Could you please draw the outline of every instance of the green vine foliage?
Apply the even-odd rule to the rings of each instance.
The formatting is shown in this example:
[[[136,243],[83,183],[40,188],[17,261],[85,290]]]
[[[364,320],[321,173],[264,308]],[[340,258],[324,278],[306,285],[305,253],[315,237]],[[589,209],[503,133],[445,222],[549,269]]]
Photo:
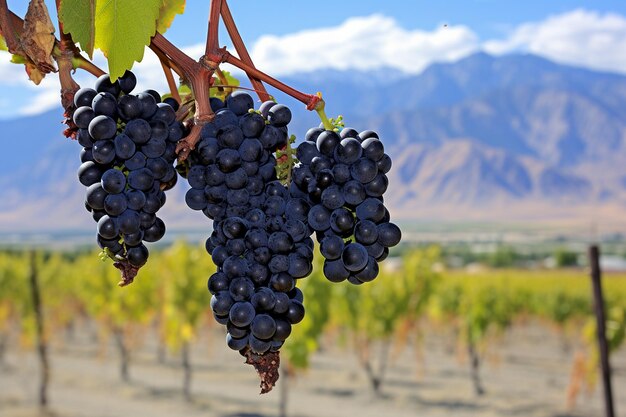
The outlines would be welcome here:
[[[64,27],[65,31],[71,34],[74,41],[80,44],[81,49],[91,57],[95,48],[100,49],[107,58],[110,76],[115,79],[124,74],[125,71],[131,69],[134,63],[142,60],[145,48],[150,42],[157,30],[162,33],[170,26],[175,16],[184,11],[185,0],[135,0],[131,1],[113,0],[109,1],[61,0],[59,11],[59,18]]]

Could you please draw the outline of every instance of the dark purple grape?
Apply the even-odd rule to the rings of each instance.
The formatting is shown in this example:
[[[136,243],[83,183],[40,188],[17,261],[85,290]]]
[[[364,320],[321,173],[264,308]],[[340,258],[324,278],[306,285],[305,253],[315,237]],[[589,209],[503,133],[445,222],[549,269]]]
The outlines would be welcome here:
[[[129,120],[141,117],[143,111],[143,107],[141,102],[138,97],[131,95],[123,95],[118,101],[117,105],[119,114],[123,120]]]
[[[271,339],[274,335],[276,331],[276,322],[270,315],[266,314],[258,314],[253,320],[250,326],[251,331],[254,336],[259,339]]]
[[[274,292],[270,289],[266,287],[260,287],[255,293],[252,297],[251,301],[253,305],[257,311],[270,311],[274,308],[276,301],[276,297]]]
[[[127,181],[129,186],[137,190],[145,191],[151,189],[153,185],[154,181],[154,176],[152,172],[147,168],[140,168],[140,169],[129,172]]]
[[[340,258],[343,252],[344,247],[344,243],[343,239],[336,235],[330,235],[321,240],[320,245],[320,251],[322,255],[325,258],[329,260],[334,260]]]
[[[350,271],[355,272],[362,270],[367,264],[368,260],[368,256],[367,251],[364,246],[358,243],[349,243],[344,249],[342,256],[342,260],[344,265],[346,269]]]
[[[247,113],[242,116],[239,120],[239,125],[245,137],[250,138],[255,138],[259,136],[265,127],[265,122],[264,117],[257,113]]]
[[[229,285],[229,281],[227,277],[221,272],[217,272],[212,274],[207,283],[208,290],[211,294],[215,294],[222,291],[228,291]]]
[[[363,151],[363,156],[375,162],[379,161],[384,155],[384,146],[381,141],[373,137],[364,140],[361,144]]]
[[[210,303],[211,308],[214,313],[221,316],[228,315],[234,305],[234,301],[230,295],[229,291],[220,291],[212,295]],[[246,327],[245,326],[240,327]]]
[[[119,236],[119,227],[116,219],[111,217],[107,215],[103,215],[100,219],[97,226],[98,234],[105,239],[111,239],[115,238]]]
[[[109,165],[115,159],[116,155],[115,147],[113,142],[109,140],[100,140],[95,142],[92,149],[92,154],[94,161],[102,165]]]
[[[377,167],[379,171],[380,172],[384,174],[388,173],[390,170],[392,166],[392,161],[390,157],[386,154],[381,158],[381,159],[377,161]]]
[[[100,183],[98,182],[91,185],[87,188],[86,195],[86,201],[89,206],[93,209],[100,210],[104,209],[104,201],[108,194],[102,187]]]
[[[109,216],[118,216],[124,212],[127,207],[127,201],[125,195],[120,193],[121,194],[111,194],[107,195],[104,201],[104,208]]]
[[[255,353],[260,355],[266,352],[271,348],[271,344],[269,341],[265,341],[257,338],[253,335],[250,335],[248,341],[251,350]]]
[[[229,173],[234,171],[241,166],[241,159],[238,151],[234,149],[222,149],[217,155],[217,164],[222,172]]]
[[[245,336],[241,338],[236,338],[232,335],[229,333],[227,333],[226,338],[227,346],[231,349],[236,351],[240,351],[248,346],[249,340],[248,336]]]
[[[353,216],[352,212],[342,207],[335,210],[331,213],[330,220],[330,226],[332,230],[336,233],[342,234],[344,232],[349,232],[351,235],[355,225],[354,214]]]
[[[344,164],[337,164],[333,166],[332,171],[334,179],[334,182],[341,185],[351,180],[351,175],[349,166]]]
[[[305,310],[303,304],[293,299],[289,304],[288,310],[286,313],[286,317],[291,324],[296,324],[303,320],[305,314]]]
[[[282,127],[287,125],[291,120],[292,116],[291,112],[287,106],[280,104],[278,104],[271,107],[268,112],[267,118],[271,125],[278,127]]]
[[[141,119],[148,119],[156,113],[157,109],[157,102],[153,96],[147,92],[143,92],[137,95],[137,96],[140,101],[142,105],[142,110]]]
[[[130,159],[126,160],[125,164],[126,168],[127,168],[132,171],[140,169],[145,167],[147,162],[147,158],[146,157],[142,152],[138,151],[137,150]]]
[[[336,162],[345,164],[349,165],[355,163],[361,157],[363,153],[363,149],[359,141],[353,138],[346,138],[341,140],[339,144],[335,149],[334,154],[334,158]]]
[[[344,198],[343,193],[339,186],[333,185],[322,191],[321,198],[321,202],[323,206],[330,210],[334,210],[339,208],[343,206],[346,202]]]
[[[155,242],[161,239],[165,235],[166,229],[165,223],[161,219],[157,217],[154,223],[148,228],[144,230],[144,240],[147,242]]]
[[[140,119],[136,119],[129,121],[126,125],[124,132],[134,143],[138,145],[142,145],[146,143],[150,140],[151,134],[151,129],[150,125],[146,120]]]
[[[242,161],[252,162],[257,161],[263,151],[263,146],[261,142],[257,139],[253,138],[245,138],[239,147],[239,153]]]
[[[352,178],[362,183],[362,184],[366,184],[373,180],[376,176],[378,172],[377,166],[375,162],[367,158],[360,158],[358,161],[351,165],[350,169]]]
[[[378,239],[378,230],[377,225],[373,222],[369,220],[362,220],[357,223],[355,227],[354,234],[356,241],[364,245],[370,245],[375,243]]]
[[[189,207],[193,210],[204,210],[207,206],[208,202],[204,190],[202,190],[191,188],[186,192],[185,197],[185,201],[188,207]]]
[[[283,272],[276,274],[272,275],[270,281],[270,285],[274,291],[281,292],[285,293],[291,290],[295,287],[295,282],[292,276],[285,272]]]
[[[320,204],[318,204],[311,208],[308,214],[308,223],[314,230],[318,231],[322,231],[327,230],[330,226],[330,211]]]
[[[377,226],[378,232],[378,243],[386,247],[391,247],[396,245],[400,242],[401,238],[401,231],[398,226],[392,223],[383,223]]]
[[[116,136],[113,142],[115,149],[115,154],[119,159],[126,160],[132,157],[136,151],[136,147],[134,142],[125,134],[121,133]]]
[[[364,282],[369,282],[374,280],[377,276],[379,272],[379,267],[377,262],[374,258],[370,256],[367,263],[366,267],[362,270],[358,272],[356,272],[354,276],[360,281],[366,283]]]
[[[90,106],[83,106],[76,109],[73,115],[73,121],[79,128],[83,129],[87,129],[92,119],[96,116],[94,112]]]
[[[125,176],[123,172],[116,169],[109,169],[102,174],[101,179],[101,184],[103,189],[107,192],[111,194],[117,194],[123,192],[126,186],[127,181]]]
[[[89,124],[88,128],[89,134],[95,141],[109,139],[113,138],[116,134],[117,128],[116,122],[110,117],[104,115],[100,115],[93,118]]]
[[[137,211],[128,209],[119,215],[118,221],[120,232],[124,234],[135,234],[139,232],[141,227],[141,222],[140,217]],[[126,243],[132,246],[135,246],[141,243],[141,239],[143,239],[143,235],[142,235],[140,241],[136,243],[129,242],[125,239]]]
[[[318,151],[324,155],[331,157],[333,156],[335,149],[341,140],[338,134],[332,131],[327,130],[319,134],[316,141],[316,146]]]
[[[242,301],[250,299],[254,293],[255,288],[253,282],[247,278],[239,277],[235,278],[230,282],[229,289],[231,296],[235,301]]]
[[[373,198],[367,198],[361,203],[357,206],[356,211],[357,218],[360,220],[370,220],[376,223],[378,222],[385,216],[386,210],[383,204],[380,200]]]
[[[254,107],[254,102],[251,96],[245,92],[241,91],[236,91],[226,96],[226,106],[234,113],[238,116],[241,116],[245,114]]]
[[[250,302],[241,301],[233,304],[230,309],[229,316],[230,321],[237,327],[245,327],[251,324],[255,316],[255,310],[253,306]]]
[[[279,341],[283,341],[287,339],[291,333],[292,329],[291,324],[287,321],[278,317],[275,321],[276,327],[274,335],[273,340]],[[288,310],[288,304],[287,307]]]
[[[74,98],[74,103],[77,109],[83,106],[87,106],[91,107],[92,102],[97,93],[94,89],[88,88],[81,88],[75,93]]]

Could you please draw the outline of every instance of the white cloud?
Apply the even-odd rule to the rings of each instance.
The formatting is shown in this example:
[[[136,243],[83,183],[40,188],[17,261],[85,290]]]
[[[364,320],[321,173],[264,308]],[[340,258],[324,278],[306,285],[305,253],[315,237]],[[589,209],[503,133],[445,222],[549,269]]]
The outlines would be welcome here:
[[[454,61],[480,49],[495,54],[515,52],[531,52],[564,63],[598,69],[626,73],[626,16],[610,13],[602,14],[581,9],[549,17],[542,21],[525,23],[513,28],[507,37],[482,42],[472,30],[464,26],[441,26],[429,31],[402,28],[393,18],[377,14],[372,16],[350,18],[338,26],[307,30],[281,36],[264,35],[249,48],[255,64],[260,70],[277,77],[298,72],[308,72],[321,69],[366,70],[389,67],[411,74],[418,74],[431,63]],[[39,113],[55,107],[59,104],[59,86],[57,77],[53,74],[45,79],[39,87],[28,81],[22,66],[9,63],[9,55],[0,51],[0,89],[6,87],[12,106],[0,105],[0,118]],[[151,51],[146,50],[143,61],[133,67],[138,79],[138,91],[149,88],[167,92],[167,86],[159,61]],[[182,49],[196,59],[204,52],[204,44],[195,44]],[[79,70],[75,76],[80,85],[92,86],[95,78]],[[95,64],[106,70],[106,61],[100,52],[95,53]],[[246,75],[231,67],[225,66],[242,79]],[[5,101],[9,97],[3,94]]]
[[[386,67],[395,68],[408,73],[419,73],[429,64],[434,61],[453,61],[470,53],[478,48],[478,38],[469,28],[462,26],[439,27],[433,31],[407,30],[403,28],[392,18],[377,14],[372,16],[350,18],[339,26],[309,30],[282,36],[263,35],[254,45],[251,54],[257,67],[270,74],[281,75],[331,68],[340,70],[351,69],[365,70]]]
[[[515,28],[505,40],[492,40],[484,43],[484,49],[488,52],[496,54],[515,52],[530,52],[563,63],[596,69],[626,73],[626,17],[618,14],[610,13],[601,14],[596,12],[579,9],[566,13],[549,17],[543,21],[526,23]]]

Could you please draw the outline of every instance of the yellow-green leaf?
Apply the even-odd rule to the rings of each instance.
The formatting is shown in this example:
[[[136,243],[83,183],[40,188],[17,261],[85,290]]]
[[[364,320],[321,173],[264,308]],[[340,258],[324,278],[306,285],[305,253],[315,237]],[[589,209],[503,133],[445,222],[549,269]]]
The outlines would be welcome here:
[[[89,57],[93,57],[95,34],[95,0],[61,0],[59,11],[59,16],[65,32],[71,34],[73,40],[80,44],[81,49],[87,53]]]
[[[172,23],[176,15],[184,13],[186,0],[163,0],[163,5],[162,5],[157,23],[157,31],[161,33],[165,33]]]
[[[162,0],[100,0],[96,2],[95,21],[95,46],[101,50],[108,59],[110,77],[114,80],[123,75],[126,70],[131,69],[134,63],[142,60],[145,48],[150,42],[151,38],[156,32],[156,23],[162,4]]]
[[[8,46],[7,48],[6,42],[2,35],[0,33],[0,50],[3,51],[8,51]]]

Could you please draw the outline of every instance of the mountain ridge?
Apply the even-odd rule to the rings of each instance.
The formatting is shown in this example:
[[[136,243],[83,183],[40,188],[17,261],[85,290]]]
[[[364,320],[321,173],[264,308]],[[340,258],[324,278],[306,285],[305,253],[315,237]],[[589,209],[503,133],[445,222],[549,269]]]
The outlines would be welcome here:
[[[390,177],[390,188],[386,197],[392,216],[409,219],[501,219],[508,220],[550,218],[586,219],[599,209],[609,217],[618,219],[626,204],[626,76],[561,65],[533,55],[515,55],[495,57],[479,53],[453,63],[433,64],[418,75],[410,76],[387,70],[354,73],[335,71],[318,72],[316,79],[307,74],[285,77],[286,82],[303,91],[318,91],[314,84],[324,80],[328,115],[341,108],[347,124],[360,130],[372,129],[378,132],[394,162]],[[61,111],[55,111],[26,118],[0,122],[0,131],[13,142],[8,152],[0,154],[0,231],[65,228],[94,228],[94,223],[82,206],[84,188],[76,179],[80,146],[62,137]],[[171,227],[188,227],[205,219],[184,206],[184,187],[170,193],[162,215]],[[295,115],[289,129],[301,139],[307,129],[320,123],[314,114],[299,111],[301,104],[276,93],[277,100],[289,105]]]

